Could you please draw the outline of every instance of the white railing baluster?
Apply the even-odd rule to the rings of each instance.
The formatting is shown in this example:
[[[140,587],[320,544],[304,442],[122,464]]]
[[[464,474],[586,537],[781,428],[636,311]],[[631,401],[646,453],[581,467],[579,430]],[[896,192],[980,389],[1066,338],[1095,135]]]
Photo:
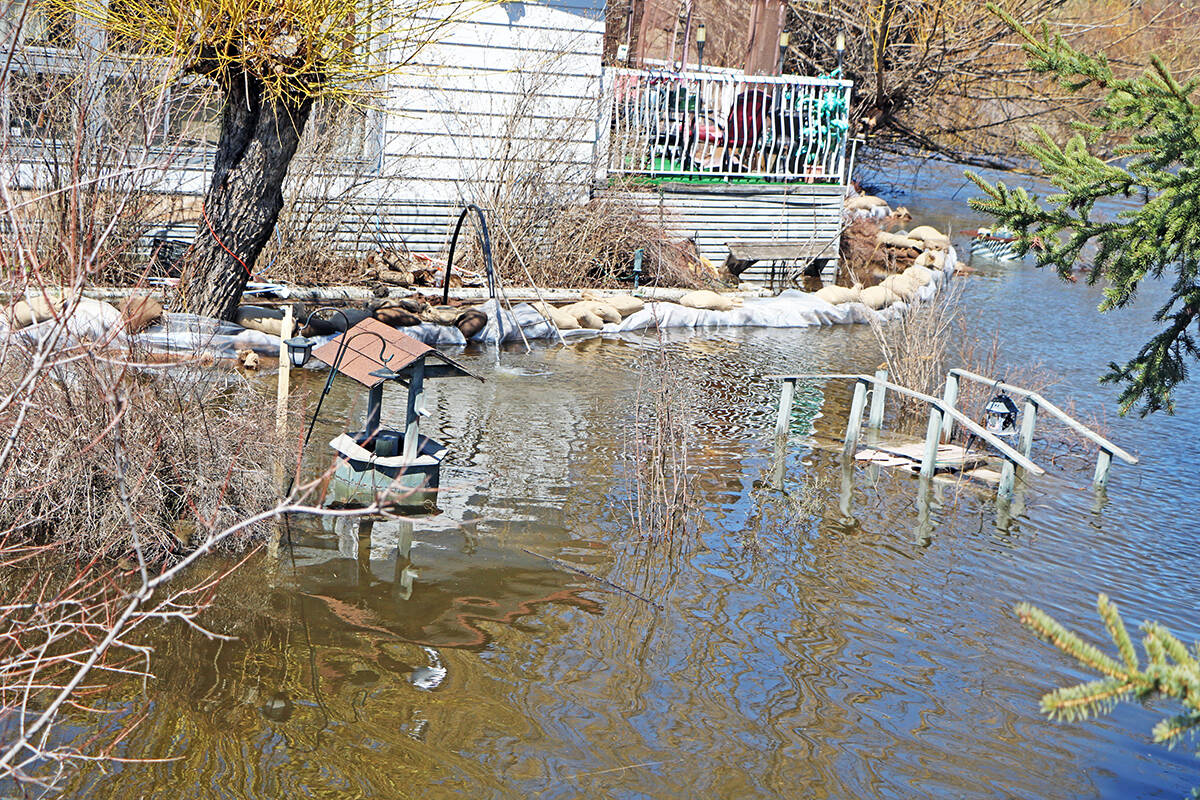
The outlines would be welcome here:
[[[609,174],[633,174],[649,176],[751,178],[786,181],[841,181],[847,157],[846,121],[850,84],[846,81],[796,76],[746,76],[730,69],[676,72],[652,69],[614,69],[609,128],[610,138],[607,162]]]

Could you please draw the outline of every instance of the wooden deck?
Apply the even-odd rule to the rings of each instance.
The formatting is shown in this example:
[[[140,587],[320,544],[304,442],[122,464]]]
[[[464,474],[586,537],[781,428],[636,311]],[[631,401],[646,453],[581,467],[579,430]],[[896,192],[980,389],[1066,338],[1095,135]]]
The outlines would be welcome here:
[[[935,475],[947,473],[953,473],[969,479],[996,485],[1000,479],[1000,472],[991,468],[987,454],[974,451],[968,451],[957,445],[939,444],[934,471]],[[880,466],[904,469],[915,474],[919,473],[924,452],[924,443],[915,441],[904,444],[877,443],[870,447],[857,451],[855,455],[856,460]]]

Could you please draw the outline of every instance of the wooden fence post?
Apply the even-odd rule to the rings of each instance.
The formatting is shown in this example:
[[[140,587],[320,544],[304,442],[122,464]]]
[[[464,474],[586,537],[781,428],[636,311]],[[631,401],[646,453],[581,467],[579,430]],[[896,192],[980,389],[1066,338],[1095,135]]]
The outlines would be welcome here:
[[[924,447],[924,452],[921,464],[920,473],[923,478],[932,478],[936,471],[937,455],[943,423],[943,412],[937,405],[931,405],[930,417]]]
[[[284,307],[284,314],[281,324],[277,394],[276,432],[281,436],[286,432],[288,399],[290,387],[290,361],[286,341],[291,338],[293,325],[293,308],[289,305]]]
[[[1010,460],[1004,459],[1001,471],[1001,476],[998,488],[998,497],[1006,502],[1011,501],[1014,493],[1015,485],[1015,466]]]
[[[959,377],[950,372],[947,377],[943,397],[946,409],[955,409],[959,391]],[[946,413],[942,422],[941,437],[943,441],[950,441],[953,433],[954,421],[952,416]]]
[[[777,437],[782,437],[788,434],[794,399],[796,384],[795,379],[785,379],[782,383],[779,408],[775,432]]]
[[[1027,398],[1025,402],[1019,439],[1018,451],[1026,458],[1030,457],[1038,409],[1036,403]]]
[[[862,424],[862,416],[865,404],[866,386],[865,382],[857,379],[855,386],[846,432],[844,451],[845,456],[853,456],[860,435]]]
[[[868,423],[868,428],[875,430],[881,429],[884,417],[884,407],[886,392],[887,373],[886,369],[880,369],[875,372],[875,380],[872,387],[872,395]]]
[[[1112,453],[1105,449],[1101,448],[1098,456],[1094,479],[1094,485],[1097,491],[1101,491],[1105,490],[1111,465]]]

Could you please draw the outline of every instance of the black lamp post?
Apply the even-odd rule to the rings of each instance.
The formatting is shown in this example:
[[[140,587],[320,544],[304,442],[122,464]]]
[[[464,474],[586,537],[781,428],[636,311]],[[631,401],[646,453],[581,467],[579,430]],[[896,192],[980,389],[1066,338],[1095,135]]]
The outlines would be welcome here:
[[[315,343],[313,339],[299,334],[283,342],[287,347],[291,365],[298,368],[304,366],[311,355],[312,348]],[[306,327],[315,315],[322,311],[331,311],[340,316],[346,329],[350,327],[348,319],[341,309],[329,306],[318,308],[309,313],[300,327],[301,330]]]
[[[698,54],[698,63],[697,68],[702,70],[703,62],[703,57],[706,41],[706,27],[704,23],[700,23],[697,28],[696,35],[696,43]]]
[[[839,32],[836,38],[835,47],[837,58],[837,66],[838,78],[843,77],[842,73],[844,61],[844,55],[846,43],[845,32]]]
[[[790,40],[790,33],[786,31],[782,31],[779,37],[779,62],[778,72],[781,76],[784,72],[785,59]]]

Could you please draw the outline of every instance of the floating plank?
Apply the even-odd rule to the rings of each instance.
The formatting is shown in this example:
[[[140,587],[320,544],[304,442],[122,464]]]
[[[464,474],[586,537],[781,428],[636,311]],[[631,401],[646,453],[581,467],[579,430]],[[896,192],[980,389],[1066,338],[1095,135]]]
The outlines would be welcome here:
[[[924,443],[918,442],[900,445],[877,444],[870,448],[866,448],[856,453],[856,460],[867,461],[873,464],[890,467],[902,467],[915,472],[919,470],[924,454]],[[946,470],[963,471],[981,467],[988,462],[985,454],[966,451],[961,446],[942,444],[938,448],[935,470]]]

